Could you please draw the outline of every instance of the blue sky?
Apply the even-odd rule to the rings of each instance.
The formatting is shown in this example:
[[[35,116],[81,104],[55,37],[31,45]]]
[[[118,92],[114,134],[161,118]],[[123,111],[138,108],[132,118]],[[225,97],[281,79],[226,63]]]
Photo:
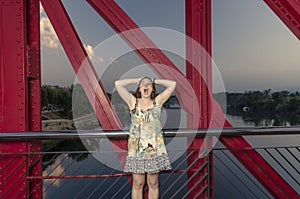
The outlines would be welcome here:
[[[213,10],[212,20],[213,36],[213,59],[223,79],[226,91],[233,92],[242,92],[248,90],[265,90],[263,89],[300,91],[300,79],[298,76],[300,73],[300,42],[293,34],[278,18],[262,0],[212,0]],[[140,27],[154,27],[165,28],[179,32],[184,34],[185,28],[184,0],[166,0],[162,1],[154,0],[149,1],[145,0],[117,0],[117,2]],[[106,23],[85,1],[79,0],[62,0],[73,22],[82,41],[90,55],[98,62],[105,62],[110,57],[100,56],[95,56],[95,50],[98,45],[105,40],[116,34]],[[51,26],[42,9],[41,17],[42,59],[42,83],[54,85],[69,86],[75,81],[75,75],[71,66],[55,35],[51,30]],[[103,84],[111,84],[111,82],[103,80]],[[112,45],[110,50],[115,50]],[[181,65],[180,61],[176,64]],[[138,59],[133,56],[133,59]]]

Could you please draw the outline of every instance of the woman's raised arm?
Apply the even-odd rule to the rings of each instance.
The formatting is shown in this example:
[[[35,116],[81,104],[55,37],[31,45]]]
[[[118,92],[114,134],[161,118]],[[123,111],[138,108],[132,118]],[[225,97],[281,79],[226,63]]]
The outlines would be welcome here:
[[[162,106],[169,98],[174,91],[176,87],[176,82],[172,80],[162,79],[158,79],[154,80],[154,83],[157,84],[162,85],[166,87],[166,89],[156,97],[157,103]]]
[[[140,78],[136,78],[138,79],[123,79],[115,81],[115,86],[117,91],[121,97],[128,105],[131,110],[133,108],[132,105],[133,104],[135,103],[135,98],[125,87],[130,84],[137,84],[140,80]]]

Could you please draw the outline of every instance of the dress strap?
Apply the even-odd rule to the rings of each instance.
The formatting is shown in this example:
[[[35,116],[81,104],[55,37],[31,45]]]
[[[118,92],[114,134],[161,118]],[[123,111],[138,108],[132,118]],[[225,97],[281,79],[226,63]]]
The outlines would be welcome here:
[[[135,107],[136,109],[138,106],[138,98],[136,98]]]

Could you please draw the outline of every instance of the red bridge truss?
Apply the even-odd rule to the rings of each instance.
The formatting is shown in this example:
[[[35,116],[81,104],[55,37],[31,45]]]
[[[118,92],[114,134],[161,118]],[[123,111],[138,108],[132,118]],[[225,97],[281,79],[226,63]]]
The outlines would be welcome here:
[[[0,132],[4,133],[15,132],[30,132],[41,131],[41,88],[40,27],[40,1],[43,6],[77,76],[89,100],[95,102],[93,107],[99,121],[104,130],[117,130],[123,128],[115,112],[101,82],[63,5],[60,0],[0,0],[0,7],[0,65]],[[221,107],[212,97],[210,92],[212,88],[212,62],[210,57],[212,50],[211,9],[211,0],[185,0],[186,26],[186,34],[200,44],[206,50],[205,56],[199,56],[202,49],[196,48],[187,40],[186,47],[186,55],[188,60],[193,60],[186,63],[186,75],[182,74],[171,60],[158,48],[144,48],[148,46],[156,46],[154,42],[148,37],[117,3],[112,0],[86,0],[95,10],[122,38],[151,69],[161,78],[172,79],[178,81],[178,86],[175,92],[182,108],[186,111],[188,121],[193,121],[194,115],[199,115],[199,121],[195,122],[188,122],[188,128],[214,128],[231,127],[230,123],[225,119]],[[41,162],[39,154],[31,154],[29,158],[27,152],[41,152],[41,141],[16,141],[0,141],[0,153],[25,153],[18,156],[7,156],[0,161],[0,198],[12,198],[15,191],[20,191],[25,199],[30,192],[32,198],[42,198],[42,180],[37,178],[28,181],[28,176],[41,176]],[[296,191],[254,150],[238,151],[231,150],[231,152],[274,198],[300,198]],[[189,169],[188,178],[189,198],[201,198],[214,197],[214,184],[212,176],[202,180],[203,175],[208,170],[213,171],[213,161],[211,153],[204,158],[199,158],[199,150],[203,144],[209,149],[213,142],[208,139],[197,137],[192,142],[188,150],[190,154],[187,161]],[[296,36],[300,40],[300,0],[265,0],[265,2]],[[251,149],[251,145],[241,136],[231,137],[224,136],[220,140],[228,148],[244,148]],[[111,140],[115,149],[126,149],[127,143],[123,140]],[[183,83],[186,79],[191,84],[196,93],[196,99],[191,96],[190,92]],[[211,187],[199,195],[199,191],[207,186]],[[126,31],[134,29],[134,34],[126,34]],[[10,163],[10,167],[5,167],[6,163]],[[162,69],[161,64],[168,66]],[[210,161],[207,165],[207,157]],[[24,163],[24,159],[29,160]]]

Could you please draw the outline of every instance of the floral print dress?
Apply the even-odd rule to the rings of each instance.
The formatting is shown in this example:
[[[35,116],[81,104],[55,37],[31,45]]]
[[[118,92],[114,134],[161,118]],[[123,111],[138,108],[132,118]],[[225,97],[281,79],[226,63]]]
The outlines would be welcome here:
[[[124,171],[126,172],[139,173],[158,173],[163,170],[167,170],[171,169],[171,167],[169,159],[164,142],[162,131],[162,126],[159,119],[161,111],[161,109],[154,100],[153,103],[153,107],[148,109],[144,110],[139,109],[138,105],[138,101],[136,101],[135,108],[131,112],[131,124],[129,137],[128,142],[128,154],[126,160]]]

